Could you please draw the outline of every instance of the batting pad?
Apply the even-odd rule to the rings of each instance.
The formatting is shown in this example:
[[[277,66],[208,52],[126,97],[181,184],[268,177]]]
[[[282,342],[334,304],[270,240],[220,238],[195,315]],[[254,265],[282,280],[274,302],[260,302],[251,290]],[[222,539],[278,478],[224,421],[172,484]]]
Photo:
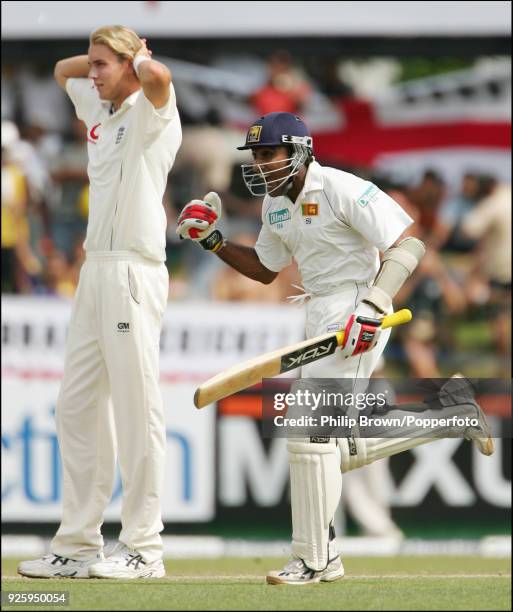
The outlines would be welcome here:
[[[372,463],[376,460],[396,454],[422,444],[432,441],[434,438],[356,438],[337,438],[341,458],[340,467],[341,472],[344,473]]]
[[[453,378],[441,388],[439,395],[439,403],[443,408],[428,408],[428,404],[424,403],[406,405],[387,411],[386,416],[390,421],[399,423],[407,416],[415,418],[415,424],[399,427],[380,424],[360,427],[360,435],[365,437],[336,438],[340,452],[342,473],[355,469],[381,459],[442,438],[465,437],[465,426],[449,424],[452,418],[470,417],[480,421],[481,412],[477,403],[464,395],[466,389],[458,388],[459,380]],[[448,424],[431,425],[444,419]],[[482,435],[485,439],[489,434],[483,429]],[[426,425],[418,425],[419,420]]]
[[[335,439],[324,438],[325,442],[311,442],[309,438],[289,439],[287,446],[290,466],[291,486],[291,498],[293,533],[292,551],[295,556],[301,558],[309,568],[317,571],[325,569],[330,559],[334,558],[338,553],[334,539],[330,542],[329,538],[330,524],[333,518],[341,496],[342,478],[337,447]]]

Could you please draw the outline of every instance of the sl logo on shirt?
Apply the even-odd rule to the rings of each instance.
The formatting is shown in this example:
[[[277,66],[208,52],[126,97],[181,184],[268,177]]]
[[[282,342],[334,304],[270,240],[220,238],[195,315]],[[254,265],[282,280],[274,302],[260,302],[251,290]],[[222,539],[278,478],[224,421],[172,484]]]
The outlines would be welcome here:
[[[318,204],[316,203],[303,203],[302,206],[302,216],[310,217],[313,216],[318,216]]]

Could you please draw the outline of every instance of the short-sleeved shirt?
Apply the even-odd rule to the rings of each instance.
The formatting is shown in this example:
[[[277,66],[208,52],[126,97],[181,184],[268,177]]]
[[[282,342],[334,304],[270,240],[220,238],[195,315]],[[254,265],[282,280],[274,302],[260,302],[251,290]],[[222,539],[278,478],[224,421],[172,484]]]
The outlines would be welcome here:
[[[278,272],[291,263],[292,258],[296,259],[305,291],[312,294],[328,294],[347,282],[368,282],[374,280],[379,268],[379,253],[387,250],[414,220],[389,196],[372,183],[349,173],[320,165],[313,161],[308,168],[304,186],[294,204],[287,196],[272,197],[268,195],[264,198],[262,213],[262,226],[255,248],[260,261],[268,269]]]
[[[159,261],[165,261],[165,247],[166,217],[162,202],[168,176],[181,143],[181,128],[173,85],[170,85],[170,96],[165,106],[157,111],[141,89],[130,95],[116,112],[111,114],[111,104],[101,100],[91,80],[69,78],[66,83],[66,89],[74,105],[78,118],[85,122],[88,134],[89,215],[86,239],[84,245],[85,251],[136,251],[148,258]]]

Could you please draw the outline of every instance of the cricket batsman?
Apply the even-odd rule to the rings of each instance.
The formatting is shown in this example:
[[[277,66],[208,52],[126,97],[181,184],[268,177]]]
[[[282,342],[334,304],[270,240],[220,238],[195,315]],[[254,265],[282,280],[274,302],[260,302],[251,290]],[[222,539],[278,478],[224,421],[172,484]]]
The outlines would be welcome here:
[[[262,227],[254,249],[226,241],[216,226],[222,212],[222,202],[214,192],[185,206],[178,220],[177,232],[182,238],[193,240],[247,277],[269,285],[294,257],[298,265],[305,291],[307,339],[345,328],[345,343],[335,354],[302,367],[301,379],[293,383],[291,390],[310,389],[313,378],[369,379],[385,347],[390,331],[368,323],[368,318],[379,319],[392,312],[392,300],[406,280],[416,268],[425,251],[423,243],[415,238],[402,236],[413,221],[395,201],[373,184],[349,173],[319,165],[313,155],[313,142],[306,125],[299,117],[287,112],[274,112],[261,117],[249,128],[244,145],[238,148],[251,150],[253,163],[241,165],[245,184],[254,196],[263,196]],[[268,572],[266,581],[271,584],[307,584],[337,580],[345,574],[335,539],[333,518],[340,499],[343,473],[432,440],[419,425],[393,433],[377,425],[366,428],[365,436],[352,435],[337,437],[306,434],[304,438],[289,438],[287,445],[290,469],[292,522],[292,560],[281,570]],[[480,408],[475,402],[467,378],[452,378],[438,390],[432,402],[407,407],[410,413],[427,417],[443,409],[444,416],[466,414],[478,418],[478,427],[463,429],[445,427],[436,432],[439,437],[459,435],[472,439],[484,455],[493,453],[493,440]],[[409,413],[394,405],[387,416]]]
[[[74,301],[68,334],[64,374],[56,409],[56,422],[63,469],[63,519],[50,547],[50,553],[37,560],[19,563],[18,572],[25,576],[43,578],[57,577],[131,579],[163,577],[161,502],[166,441],[165,420],[159,384],[159,336],[170,287],[165,260],[166,215],[161,204],[167,180],[181,142],[181,127],[170,73],[166,66],[152,59],[145,40],[124,26],[101,27],[91,34],[88,54],[61,60],[55,66],[54,77],[70,97],[78,117],[86,124],[88,134],[89,216],[85,244],[86,255]],[[101,530],[103,515],[113,492],[116,458],[119,464],[123,490],[120,540],[108,558],[104,557]]]

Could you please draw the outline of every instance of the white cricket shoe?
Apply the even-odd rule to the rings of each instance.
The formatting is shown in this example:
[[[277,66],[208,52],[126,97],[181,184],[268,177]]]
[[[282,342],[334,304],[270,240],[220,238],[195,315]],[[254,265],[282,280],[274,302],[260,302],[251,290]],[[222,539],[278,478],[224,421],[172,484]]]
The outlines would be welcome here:
[[[477,428],[468,427],[466,438],[474,443],[480,452],[484,455],[489,456],[493,454],[495,449],[494,441],[490,427],[486,420],[484,414],[478,404],[474,402],[478,410],[478,418],[479,424]]]
[[[475,400],[475,391],[471,382],[462,373],[458,373],[453,375],[445,385],[441,388],[440,393],[446,393],[449,397],[453,395],[456,402],[466,403],[472,406],[475,411],[474,417],[477,417],[478,423],[476,427],[468,427],[465,432],[465,438],[473,442],[482,454],[488,456],[493,454],[495,449],[491,429],[480,406]]]
[[[77,560],[50,553],[39,559],[20,562],[16,571],[21,575],[33,578],[89,578],[88,570],[90,566],[104,560],[102,552],[87,559]]]
[[[298,585],[311,584],[322,582],[331,582],[339,579],[344,576],[344,570],[340,555],[330,561],[324,570],[316,571],[307,567],[302,559],[294,558],[280,571],[270,571],[266,577],[266,582],[271,585],[284,584]]]
[[[136,551],[129,549],[126,545],[119,543],[109,556],[103,561],[89,566],[89,577],[94,578],[117,579],[158,578],[165,577],[165,569],[162,560],[158,560],[151,563],[145,562],[141,554]]]

